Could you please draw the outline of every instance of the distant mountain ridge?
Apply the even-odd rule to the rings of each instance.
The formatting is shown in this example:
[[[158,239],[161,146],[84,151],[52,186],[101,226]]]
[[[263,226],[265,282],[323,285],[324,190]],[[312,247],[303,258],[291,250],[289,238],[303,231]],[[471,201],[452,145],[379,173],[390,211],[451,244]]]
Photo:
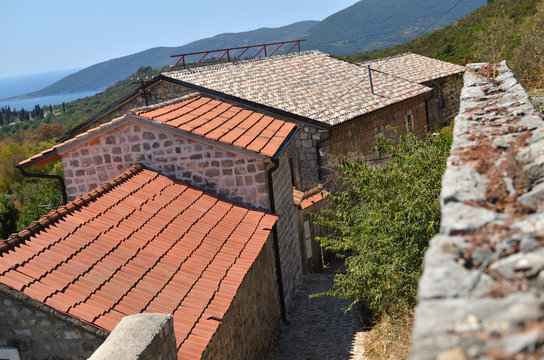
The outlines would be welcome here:
[[[436,19],[452,7],[455,1],[411,0],[363,0],[328,17],[315,26],[305,35],[306,40],[305,49],[315,48],[326,53],[337,55],[343,55],[385,48],[400,44],[413,39],[418,35]],[[486,5],[487,0],[465,0],[455,7],[425,32],[430,32],[454,22],[482,6]]]
[[[32,97],[105,88],[135,73],[140,66],[150,66],[154,68],[170,65],[175,62],[170,56],[176,54],[187,53],[220,48],[225,48],[296,39],[313,27],[319,21],[303,21],[277,28],[262,28],[251,31],[236,33],[223,33],[210,38],[198,40],[179,47],[158,47],[145,50],[137,53],[106,61],[93,65],[68,76],[40,90],[27,94],[26,97]]]
[[[454,1],[418,0],[361,0],[353,5],[332,15],[321,21],[303,21],[277,28],[263,28],[252,31],[236,33],[225,33],[213,37],[195,41],[179,47],[158,47],[96,64],[68,76],[43,89],[24,96],[33,97],[106,88],[136,72],[139,67],[148,65],[156,68],[173,64],[174,60],[170,56],[174,54],[187,53],[222,48],[227,48],[303,38],[307,41],[302,46],[304,50],[316,49],[334,55],[343,55],[389,47],[411,40],[451,7]],[[448,25],[486,4],[487,0],[464,0],[444,17],[430,28],[428,32]]]

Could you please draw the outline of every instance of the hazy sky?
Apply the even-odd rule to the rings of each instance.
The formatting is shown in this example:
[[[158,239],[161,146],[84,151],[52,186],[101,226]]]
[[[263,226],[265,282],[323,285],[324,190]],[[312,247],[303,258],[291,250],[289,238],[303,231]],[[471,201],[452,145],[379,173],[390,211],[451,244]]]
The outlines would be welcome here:
[[[357,0],[233,0],[229,1],[209,0],[157,0],[153,1],[99,0],[87,1],[69,0],[0,0],[0,78],[18,75],[84,67],[103,61],[159,46],[179,46],[192,41],[226,32],[240,32],[265,27],[278,27],[304,20],[321,20],[335,12],[354,4]]]

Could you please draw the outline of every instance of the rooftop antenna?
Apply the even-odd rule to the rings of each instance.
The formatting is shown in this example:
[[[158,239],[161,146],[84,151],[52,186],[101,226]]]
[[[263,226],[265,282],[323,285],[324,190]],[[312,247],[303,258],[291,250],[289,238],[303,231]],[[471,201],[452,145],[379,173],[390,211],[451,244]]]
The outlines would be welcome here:
[[[371,69],[370,65],[367,65],[369,79],[371,91],[372,94],[375,95],[374,91],[373,82],[372,78]]]

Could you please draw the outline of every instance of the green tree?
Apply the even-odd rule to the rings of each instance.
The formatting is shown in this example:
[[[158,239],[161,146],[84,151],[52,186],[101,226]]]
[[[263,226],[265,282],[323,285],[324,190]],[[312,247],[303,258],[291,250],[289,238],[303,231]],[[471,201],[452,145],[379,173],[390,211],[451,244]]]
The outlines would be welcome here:
[[[415,305],[417,284],[422,268],[423,255],[430,239],[439,230],[440,214],[439,193],[452,138],[451,131],[447,129],[421,140],[412,134],[398,136],[396,144],[390,139],[379,138],[375,147],[382,155],[389,154],[391,159],[382,167],[373,167],[361,160],[340,159],[333,169],[338,175],[343,189],[329,198],[331,208],[315,218],[318,224],[330,230],[330,235],[320,239],[323,246],[332,251],[346,253],[347,272],[335,275],[335,286],[326,294],[353,300],[353,304],[361,300],[369,305],[375,316],[392,315]]]
[[[19,216],[19,212],[9,197],[3,194],[0,194],[0,239],[8,239],[9,235],[17,231],[17,221]]]
[[[142,66],[137,69],[136,75],[141,75],[145,74],[149,72],[151,72],[152,68],[151,66]]]

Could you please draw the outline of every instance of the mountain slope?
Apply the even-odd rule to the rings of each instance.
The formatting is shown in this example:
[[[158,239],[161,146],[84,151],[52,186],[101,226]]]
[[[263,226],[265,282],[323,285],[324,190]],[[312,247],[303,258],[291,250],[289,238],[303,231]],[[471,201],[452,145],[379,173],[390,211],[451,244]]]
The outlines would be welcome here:
[[[27,95],[28,97],[41,96],[64,93],[105,88],[133,74],[141,66],[148,65],[154,68],[161,67],[175,62],[170,56],[176,54],[201,51],[205,50],[263,43],[296,39],[315,25],[318,21],[304,21],[277,28],[263,28],[252,31],[237,33],[225,33],[209,38],[200,40],[178,47],[156,47],[137,53],[95,64],[60,80],[45,88]]]
[[[390,47],[413,39],[438,17],[451,7],[454,2],[450,0],[446,1],[422,0],[362,0],[349,7],[326,18],[309,31],[306,38],[305,48],[316,48],[327,53],[338,55],[342,55]],[[486,0],[465,0],[434,25],[428,32],[445,26],[486,4]]]
[[[412,52],[463,65],[470,59],[474,62],[497,62],[506,58],[510,67],[525,87],[529,89],[544,88],[544,59],[541,52],[544,47],[544,2],[540,0],[498,0],[479,9],[450,25],[414,40],[388,49],[380,50],[339,57],[350,62],[359,62],[377,58],[381,58],[407,52]]]

